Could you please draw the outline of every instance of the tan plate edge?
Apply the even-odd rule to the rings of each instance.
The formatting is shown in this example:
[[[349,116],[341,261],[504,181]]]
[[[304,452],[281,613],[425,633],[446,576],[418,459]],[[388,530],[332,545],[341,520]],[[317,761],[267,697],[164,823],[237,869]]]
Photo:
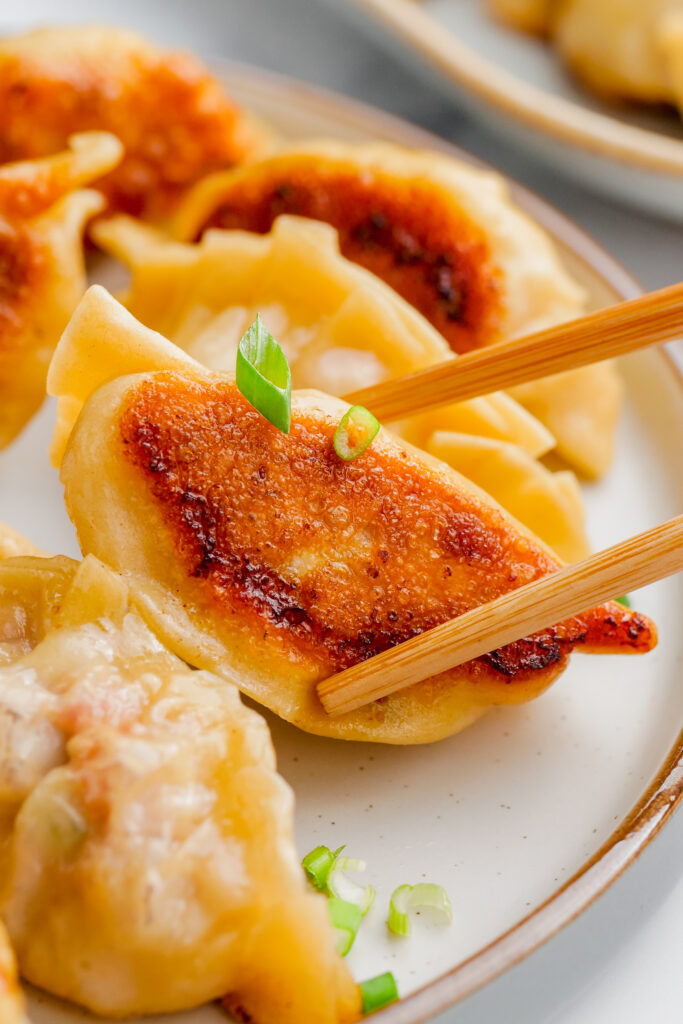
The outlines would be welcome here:
[[[621,160],[649,171],[683,177],[683,141],[667,138],[652,131],[624,124],[606,115],[583,108],[569,100],[553,96],[501,69],[459,40],[412,0],[343,0],[362,9],[378,20],[447,76],[505,114],[528,124],[533,128],[602,157]]]

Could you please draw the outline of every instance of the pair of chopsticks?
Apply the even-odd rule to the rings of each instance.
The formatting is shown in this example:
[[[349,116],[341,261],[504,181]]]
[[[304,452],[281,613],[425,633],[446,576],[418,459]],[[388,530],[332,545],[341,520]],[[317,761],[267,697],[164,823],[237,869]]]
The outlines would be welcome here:
[[[317,691],[324,708],[331,716],[347,712],[496,649],[626,591],[646,585],[683,570],[683,515],[597,554],[526,585],[318,683]],[[390,420],[407,416],[625,354],[683,335],[683,282],[512,342],[487,348],[345,396],[348,403],[364,405],[381,419]]]

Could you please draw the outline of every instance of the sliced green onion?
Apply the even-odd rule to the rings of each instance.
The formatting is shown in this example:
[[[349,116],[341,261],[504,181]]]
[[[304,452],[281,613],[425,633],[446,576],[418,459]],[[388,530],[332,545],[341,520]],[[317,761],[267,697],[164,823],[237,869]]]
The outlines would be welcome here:
[[[431,909],[443,917],[448,924],[452,923],[453,914],[450,900],[445,890],[441,885],[430,883],[420,883],[412,887],[410,906],[415,909]]]
[[[337,948],[340,955],[345,956],[351,949],[363,917],[363,913],[359,907],[335,896],[330,896],[328,900],[328,908],[331,920],[336,930]]]
[[[379,430],[379,421],[363,406],[356,405],[351,407],[343,416],[333,436],[333,444],[335,451],[340,458],[346,461],[350,461],[358,457],[367,449]]]
[[[348,870],[365,871],[365,866],[364,862],[349,858],[338,857],[328,877],[328,890],[334,896],[359,907],[363,917],[367,914],[374,902],[376,895],[375,889],[370,885],[362,886],[351,879],[344,873],[344,869]]]
[[[327,846],[318,846],[304,857],[302,861],[302,865],[309,880],[318,890],[323,891],[327,890],[328,881],[329,875],[335,863],[336,855]]]
[[[389,930],[395,934],[402,936],[410,935],[411,927],[408,915],[410,907],[410,898],[412,891],[412,887],[406,884],[398,887],[394,890],[390,899],[388,920],[387,922]]]
[[[388,972],[359,984],[362,1000],[362,1011],[365,1016],[389,1004],[398,1000],[398,992],[396,982],[392,973]]]
[[[622,605],[627,608],[631,608],[631,604],[630,599],[628,595],[623,595],[615,599],[617,603]]]
[[[236,379],[237,387],[246,399],[272,424],[286,434],[290,432],[291,414],[291,374],[287,358],[279,345],[263,325],[259,315],[242,337],[238,346],[236,366]]]
[[[452,922],[452,907],[446,891],[442,886],[430,883],[420,883],[414,886],[402,885],[395,889],[390,900],[387,924],[390,931],[400,936],[407,936],[411,934],[410,910],[428,908],[436,911],[446,919],[447,923]]]

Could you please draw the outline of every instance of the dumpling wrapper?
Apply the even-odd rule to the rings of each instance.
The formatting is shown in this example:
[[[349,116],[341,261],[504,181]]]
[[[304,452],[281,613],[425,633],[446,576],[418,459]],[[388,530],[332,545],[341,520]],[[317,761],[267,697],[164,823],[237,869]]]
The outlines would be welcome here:
[[[11,559],[0,564],[0,612],[5,638],[14,623],[14,655],[0,669],[0,909],[14,943],[23,977],[42,988],[108,1017],[170,1012],[220,998],[255,1024],[337,1024],[358,1019],[359,991],[337,951],[325,899],[307,885],[292,840],[292,792],[275,770],[274,754],[265,721],[243,705],[234,686],[209,673],[193,671],[162,647],[140,617],[125,583],[91,556],[80,564],[62,557]]]
[[[132,270],[132,281],[123,301],[136,318],[173,341],[209,369],[234,371],[239,338],[259,313],[290,361],[294,388],[313,387],[337,395],[447,359],[453,355],[444,339],[418,312],[374,275],[340,256],[336,231],[331,226],[302,218],[280,217],[267,236],[238,231],[208,231],[199,244],[175,243],[148,226],[123,216],[96,223],[92,232],[100,247],[122,259]],[[537,485],[541,477],[552,521],[546,530],[543,515],[534,514],[528,525],[564,559],[571,562],[588,554],[583,515],[567,504],[562,481],[534,459],[554,447],[554,439],[544,426],[503,392],[447,407],[394,425],[392,429],[422,448],[435,426],[519,445],[516,475],[518,489],[526,486],[519,470],[525,465],[530,487]],[[513,514],[514,490],[505,484],[492,494]],[[466,470],[451,459],[450,465],[467,475]]]
[[[109,26],[51,26],[0,39],[0,162],[46,156],[62,148],[71,133],[103,129],[118,136],[126,149],[122,164],[97,185],[107,197],[110,207],[156,220],[166,219],[188,186],[212,171],[234,165],[264,144],[260,134],[200,62],[186,53],[161,49],[133,31]]]
[[[511,201],[506,183],[499,175],[472,167],[440,153],[408,150],[386,143],[358,144],[321,140],[290,147],[233,171],[209,176],[190,191],[180,207],[171,229],[180,240],[197,239],[208,226],[266,233],[279,215],[292,214],[329,222],[339,231],[341,253],[383,279],[435,326],[456,353],[503,341],[581,316],[585,309],[585,295],[563,266],[551,238]],[[551,428],[561,456],[590,476],[603,475],[611,459],[614,429],[620,406],[621,384],[612,363],[579,369],[566,383],[572,402],[593,425],[590,445],[557,415]],[[515,395],[524,405],[530,394],[541,406],[547,382],[539,381]],[[584,399],[584,392],[601,391],[598,406]]]
[[[24,1012],[24,1001],[17,978],[15,958],[5,928],[0,920],[0,1021],[4,1024],[27,1024]]]
[[[660,104],[674,101],[675,93],[664,54],[666,50],[668,16],[683,14],[683,0],[560,0],[553,21],[554,43],[574,72],[595,91],[609,96]]]
[[[429,742],[460,730],[491,706],[529,700],[547,687],[566,665],[569,650],[646,651],[657,641],[654,627],[646,618],[612,603],[339,718],[328,717],[315,697],[316,681],[558,567],[558,560],[543,544],[464,478],[381,430],[362,458],[346,463],[333,452],[332,437],[347,404],[316,391],[292,394],[292,429],[288,437],[269,424],[239,393],[232,376],[208,371],[162,337],[144,328],[101,289],[91,289],[65,332],[50,370],[50,391],[61,399],[55,449],[65,450],[61,472],[67,507],[82,547],[127,576],[147,619],[168,646],[192,665],[217,669],[253,698],[305,730],[341,738],[399,743]],[[98,360],[87,358],[97,346]]]
[[[82,188],[118,163],[123,150],[116,137],[98,131],[70,137],[68,150],[43,159],[0,165],[0,416],[0,450],[10,443],[41,405],[44,398],[47,369],[57,341],[86,286],[81,237],[86,220],[102,209],[104,202],[100,193]]]

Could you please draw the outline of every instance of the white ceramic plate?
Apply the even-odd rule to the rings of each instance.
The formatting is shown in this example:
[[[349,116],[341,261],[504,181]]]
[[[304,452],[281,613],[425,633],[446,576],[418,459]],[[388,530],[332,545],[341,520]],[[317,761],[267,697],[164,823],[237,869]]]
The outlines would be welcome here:
[[[356,16],[357,25],[366,30],[378,25],[387,30],[378,37],[398,45],[403,57],[417,58],[417,65],[435,72],[462,105],[528,151],[591,188],[677,220],[683,220],[683,123],[676,115],[623,108],[601,102],[579,86],[564,69],[555,52],[542,40],[519,33],[489,17],[486,0],[343,0],[334,7]]]
[[[658,649],[645,658],[575,656],[568,671],[549,692],[533,704],[495,712],[459,736],[428,747],[396,748],[336,742],[308,736],[268,715],[282,770],[297,794],[297,841],[301,854],[319,843],[348,845],[350,852],[368,860],[368,876],[379,895],[349,959],[359,979],[389,969],[396,974],[403,1000],[374,1018],[388,1024],[418,1024],[510,966],[577,914],[636,856],[671,812],[683,793],[683,690],[680,685],[682,581],[671,580],[638,593],[638,607],[656,620],[662,633]],[[605,481],[586,490],[589,520],[595,545],[615,541],[677,513],[681,509],[680,440],[683,435],[680,382],[664,355],[651,351],[624,364],[629,392],[613,469]],[[236,97],[293,137],[324,133],[351,139],[379,138],[455,151],[444,142],[388,116],[294,82],[242,69],[227,70],[225,81]],[[73,532],[62,507],[61,489],[45,453],[54,411],[47,405],[14,446],[0,456],[0,516],[49,550],[77,554]],[[637,286],[615,262],[557,212],[516,186],[515,198],[555,236],[568,265],[588,289],[595,307],[635,293]],[[389,938],[384,921],[389,896],[395,885],[426,879],[445,884],[454,906],[454,923],[448,929],[418,922],[410,939]],[[30,993],[30,1011],[33,1024],[74,1024],[85,1015],[42,994]],[[205,1024],[225,1020],[224,1013],[212,1006],[168,1020]]]

